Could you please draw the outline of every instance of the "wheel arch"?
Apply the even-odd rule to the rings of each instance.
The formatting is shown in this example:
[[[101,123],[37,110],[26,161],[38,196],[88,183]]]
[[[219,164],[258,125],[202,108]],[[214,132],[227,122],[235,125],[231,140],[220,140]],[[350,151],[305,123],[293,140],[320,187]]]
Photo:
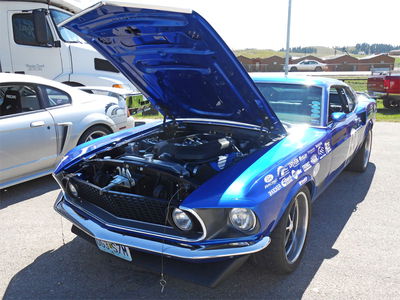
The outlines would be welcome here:
[[[105,123],[100,122],[98,123],[92,124],[87,127],[79,136],[76,142],[77,146],[78,145],[79,141],[82,137],[85,134],[90,130],[97,126],[100,126],[105,128],[111,132],[112,133],[116,132],[114,131],[112,127],[108,126],[110,125]]]

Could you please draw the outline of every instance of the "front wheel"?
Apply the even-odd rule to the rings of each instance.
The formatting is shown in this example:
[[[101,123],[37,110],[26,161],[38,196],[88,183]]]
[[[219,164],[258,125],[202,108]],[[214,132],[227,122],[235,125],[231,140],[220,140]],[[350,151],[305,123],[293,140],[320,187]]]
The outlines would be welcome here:
[[[316,73],[317,72],[321,72],[322,70],[322,68],[318,66],[318,67],[315,68]]]
[[[356,154],[350,163],[347,170],[359,172],[364,172],[367,168],[369,161],[371,151],[372,143],[372,129],[370,129],[367,134],[363,143],[361,147]]]
[[[271,244],[265,249],[253,255],[253,261],[258,267],[267,268],[276,273],[281,274],[285,274],[293,272],[299,264],[303,255],[308,235],[311,212],[311,203],[309,190],[304,186],[293,198],[285,212],[271,235]]]
[[[291,67],[290,70],[292,72],[296,72],[298,70],[297,67]]]

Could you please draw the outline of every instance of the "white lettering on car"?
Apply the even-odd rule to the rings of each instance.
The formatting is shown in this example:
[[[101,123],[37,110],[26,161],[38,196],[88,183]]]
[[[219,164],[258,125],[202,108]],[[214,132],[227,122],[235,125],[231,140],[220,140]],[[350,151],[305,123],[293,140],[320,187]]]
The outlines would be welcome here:
[[[268,192],[269,196],[272,196],[273,195],[282,189],[282,185],[281,184],[277,184],[276,186],[269,191]]]

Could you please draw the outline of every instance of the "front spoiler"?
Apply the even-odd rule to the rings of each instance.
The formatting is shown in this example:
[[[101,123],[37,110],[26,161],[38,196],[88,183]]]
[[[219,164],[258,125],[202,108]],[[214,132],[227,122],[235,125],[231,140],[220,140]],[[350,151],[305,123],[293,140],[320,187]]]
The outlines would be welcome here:
[[[250,254],[261,251],[267,247],[271,241],[268,236],[264,237],[258,241],[250,244],[249,243],[236,245],[230,244],[223,245],[219,248],[208,249],[206,246],[195,249],[163,243],[158,241],[126,235],[106,229],[93,221],[85,218],[78,214],[69,203],[65,201],[61,192],[54,206],[55,210],[71,222],[90,237],[95,238],[114,243],[120,244],[139,251],[155,254],[162,255],[166,257],[189,261],[193,261],[216,260],[220,258],[231,258]]]

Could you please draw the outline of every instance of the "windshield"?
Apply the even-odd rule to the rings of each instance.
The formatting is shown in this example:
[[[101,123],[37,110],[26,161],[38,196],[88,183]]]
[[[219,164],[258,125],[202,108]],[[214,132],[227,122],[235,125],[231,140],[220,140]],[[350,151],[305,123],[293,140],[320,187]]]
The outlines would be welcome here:
[[[321,115],[322,88],[318,87],[299,84],[266,83],[265,83],[255,83],[280,120],[286,122],[294,124],[303,123],[316,126],[320,125]]]
[[[57,29],[62,39],[66,42],[77,42],[84,43],[84,42],[81,38],[71,31],[63,27],[57,27]],[[67,19],[73,15],[58,10],[50,9],[50,14],[56,26],[63,21]]]

